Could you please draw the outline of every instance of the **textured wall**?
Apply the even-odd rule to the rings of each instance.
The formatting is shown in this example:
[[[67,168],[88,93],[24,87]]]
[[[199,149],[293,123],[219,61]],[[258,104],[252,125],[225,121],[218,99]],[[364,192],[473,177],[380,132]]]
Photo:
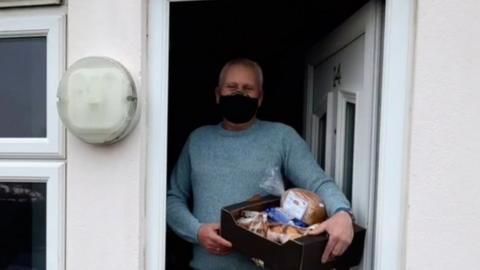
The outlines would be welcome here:
[[[407,234],[407,269],[478,269],[478,259],[480,255],[480,180],[479,176],[480,160],[480,18],[480,0],[447,1],[429,0],[419,0],[417,14],[416,54],[415,60],[409,179]]]
[[[80,141],[72,135],[68,133],[67,142],[67,235],[66,255],[68,270],[105,270],[109,269],[122,270],[131,270],[140,269],[143,264],[143,234],[145,150],[145,118],[143,115],[135,130],[125,140],[110,146],[93,146]],[[143,98],[142,82],[145,35],[145,1],[137,0],[68,0],[68,37],[67,41],[68,65],[83,57],[93,55],[110,57],[119,61],[130,71],[136,83],[140,98]]]

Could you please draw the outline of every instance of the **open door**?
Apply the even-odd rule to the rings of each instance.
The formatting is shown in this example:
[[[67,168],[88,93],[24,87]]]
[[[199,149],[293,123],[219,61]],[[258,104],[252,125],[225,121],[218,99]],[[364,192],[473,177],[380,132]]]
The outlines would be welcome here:
[[[312,48],[306,59],[305,125],[305,136],[316,158],[325,171],[334,178],[352,204],[357,223],[367,228],[366,248],[363,261],[359,269],[372,270],[374,234],[375,177],[379,99],[380,48],[382,24],[382,4],[378,1],[372,1],[368,3]]]

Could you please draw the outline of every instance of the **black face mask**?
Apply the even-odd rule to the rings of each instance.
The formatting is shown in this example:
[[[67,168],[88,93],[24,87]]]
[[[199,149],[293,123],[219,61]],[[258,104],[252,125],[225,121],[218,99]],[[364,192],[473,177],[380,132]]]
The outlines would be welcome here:
[[[239,124],[247,122],[253,118],[257,111],[258,107],[258,98],[252,98],[244,95],[234,94],[236,95],[220,96],[219,103],[219,109],[222,116],[227,120],[233,123]]]

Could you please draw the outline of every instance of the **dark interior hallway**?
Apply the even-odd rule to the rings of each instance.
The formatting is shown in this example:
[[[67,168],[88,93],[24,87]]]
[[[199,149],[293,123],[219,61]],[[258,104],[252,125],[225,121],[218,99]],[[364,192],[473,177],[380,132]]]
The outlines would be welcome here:
[[[306,53],[311,46],[365,3],[365,0],[317,1],[313,0],[297,1],[290,0],[270,1],[226,1],[200,1],[171,3],[170,32],[169,108],[168,168],[169,174],[189,133],[197,127],[207,124],[216,124],[221,120],[216,110],[214,95],[220,69],[225,62],[233,58],[246,57],[258,62],[262,66],[264,73],[264,102],[258,116],[262,120],[278,121],[291,125],[302,135],[303,127],[304,58]],[[167,269],[187,269],[190,258],[190,246],[169,231],[167,238]]]

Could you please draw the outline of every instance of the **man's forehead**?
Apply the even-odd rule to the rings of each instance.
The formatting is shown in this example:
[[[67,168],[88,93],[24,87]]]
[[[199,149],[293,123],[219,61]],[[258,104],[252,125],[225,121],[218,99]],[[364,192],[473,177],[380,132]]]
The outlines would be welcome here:
[[[235,78],[231,77],[235,74],[235,75],[239,75],[239,74],[247,76],[251,76],[255,78],[256,80],[257,75],[254,69],[251,67],[243,65],[237,64],[238,65],[233,65],[227,68],[226,72],[225,73],[225,80],[231,80]]]
[[[231,70],[240,71],[244,71],[255,74],[255,70],[254,67],[253,67],[239,63],[235,64],[233,64],[227,67],[226,71],[227,73],[233,71]]]
[[[263,82],[263,75],[261,70],[259,66],[254,62],[230,62],[225,65],[222,69],[220,73],[219,80],[219,84],[232,83],[238,83],[252,85],[253,87],[261,89]]]

